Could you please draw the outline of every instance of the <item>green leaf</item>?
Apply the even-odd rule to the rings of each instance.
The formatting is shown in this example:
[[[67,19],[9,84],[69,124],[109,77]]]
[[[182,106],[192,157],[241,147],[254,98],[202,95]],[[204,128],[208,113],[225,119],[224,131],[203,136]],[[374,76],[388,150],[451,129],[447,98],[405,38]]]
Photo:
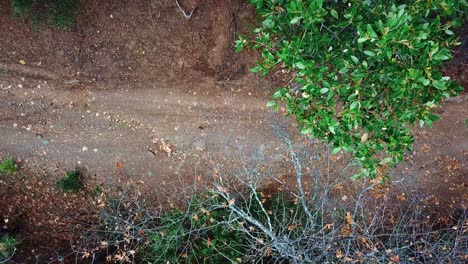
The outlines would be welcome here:
[[[438,89],[439,90],[446,90],[446,83],[443,81],[438,80],[434,80],[432,83],[434,87]]]
[[[365,52],[363,53],[371,57],[375,56],[377,54],[375,52],[367,50],[366,50],[362,52]]]
[[[268,102],[266,106],[270,108],[274,107],[278,104],[277,103],[276,101],[272,101]]]
[[[428,120],[435,121],[441,120],[440,119],[440,117],[438,115],[434,114],[428,114],[427,116]]]
[[[454,32],[452,30],[446,29],[445,32],[447,35],[454,35]]]
[[[432,57],[433,59],[438,61],[442,61],[450,59],[450,57],[446,55],[441,54],[437,54]]]
[[[351,56],[351,60],[352,59],[354,63],[359,64],[359,61],[357,57],[353,56]]]
[[[333,18],[338,19],[339,16],[338,15],[337,11],[336,11],[332,9],[331,12],[332,17],[335,17]]]
[[[319,90],[321,91],[320,92],[323,94],[328,92],[330,90],[327,88],[323,88]]]
[[[297,24],[302,17],[295,17],[290,21],[290,24],[294,25],[292,24]]]
[[[255,73],[259,72],[262,68],[259,64],[258,66],[256,66],[250,69],[251,72]]]
[[[365,59],[362,63],[363,66],[367,69],[368,68],[368,64],[366,60]]]
[[[378,38],[378,36],[370,24],[367,24],[367,34],[373,38]]]
[[[312,129],[310,128],[303,128],[302,130],[301,128],[301,133],[305,135],[308,135],[312,133]]]
[[[341,151],[341,147],[335,147],[334,149],[333,147],[332,154],[334,155],[340,152]]]
[[[307,68],[306,67],[302,62],[297,62],[296,64],[295,62],[295,67],[302,70],[303,69]]]
[[[333,126],[329,126],[328,129],[332,134],[335,134],[335,127]]]
[[[385,165],[383,164],[389,163],[393,160],[392,159],[391,157],[387,157],[383,159],[378,163],[381,165]]]
[[[282,97],[282,90],[278,90],[273,94],[273,98],[278,99]]]
[[[346,74],[344,73],[348,72],[349,69],[346,67],[344,67],[340,69],[339,72],[341,74]]]
[[[362,38],[358,38],[358,43],[362,43],[368,40],[366,37],[360,37]]]
[[[275,24],[272,19],[268,18],[269,19],[266,19],[263,21],[263,25],[268,28],[270,28],[274,27]]]

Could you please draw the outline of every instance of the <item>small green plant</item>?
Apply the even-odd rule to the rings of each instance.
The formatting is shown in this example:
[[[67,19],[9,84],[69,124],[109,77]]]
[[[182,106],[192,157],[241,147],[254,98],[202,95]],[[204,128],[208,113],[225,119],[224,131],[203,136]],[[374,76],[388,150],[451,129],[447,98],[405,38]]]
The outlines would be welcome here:
[[[149,246],[145,249],[143,258],[148,261],[161,261],[173,263],[180,263],[182,260],[187,263],[234,263],[238,259],[242,258],[245,252],[244,246],[247,242],[242,233],[237,230],[232,226],[227,226],[226,224],[229,218],[229,211],[219,205],[223,202],[216,196],[211,196],[207,195],[202,197],[194,197],[187,211],[174,210],[164,215],[161,220],[161,228],[155,233],[150,234],[150,241]],[[217,209],[212,209],[214,205]]]
[[[93,189],[92,188],[91,194],[93,197],[97,197],[101,195],[102,193],[103,195],[104,190],[101,184],[96,185]]]
[[[56,28],[63,29],[70,29],[75,22],[76,17],[78,13],[78,7],[77,0],[11,0],[11,6],[15,16],[27,18],[31,20],[36,27],[42,22],[48,23],[49,24]]]
[[[1,236],[0,237],[0,263],[3,263],[3,261],[6,261],[11,258],[14,254],[16,250],[16,245],[17,247],[20,243],[18,240],[13,237],[9,235],[3,235]]]
[[[84,187],[82,181],[80,172],[76,170],[72,171],[68,171],[66,172],[66,176],[57,181],[57,185],[59,189],[65,192],[77,192],[83,188]]]
[[[6,175],[10,175],[12,173],[16,172],[17,169],[14,161],[12,157],[10,157],[0,162],[0,173],[2,173]]]
[[[455,95],[462,90],[461,86],[440,72],[440,66],[452,58],[450,47],[459,45],[452,28],[462,25],[468,3],[464,0],[408,1],[366,0],[309,0],[250,0],[260,15],[261,23],[254,31],[252,39],[242,35],[236,42],[236,50],[240,51],[245,45],[261,51],[262,59],[252,71],[264,74],[278,70],[287,73],[290,78],[283,87],[278,88],[268,106],[278,110],[280,101],[285,101],[288,113],[295,116],[303,134],[320,139],[333,146],[333,154],[343,150],[351,152],[362,169],[358,176],[376,177],[381,172],[404,159],[404,152],[411,149],[414,138],[410,129],[416,122],[430,126],[440,118],[433,112],[442,99]]]

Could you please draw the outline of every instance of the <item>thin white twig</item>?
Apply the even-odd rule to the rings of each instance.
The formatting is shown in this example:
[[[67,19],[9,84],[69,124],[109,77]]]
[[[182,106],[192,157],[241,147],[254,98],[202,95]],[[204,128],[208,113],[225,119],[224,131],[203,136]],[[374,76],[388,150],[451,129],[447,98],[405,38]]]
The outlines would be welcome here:
[[[197,6],[191,10],[191,11],[188,15],[180,5],[178,1],[179,0],[175,0],[176,3],[179,9],[182,13],[186,19],[190,19],[192,16],[194,12],[197,8],[199,6]]]

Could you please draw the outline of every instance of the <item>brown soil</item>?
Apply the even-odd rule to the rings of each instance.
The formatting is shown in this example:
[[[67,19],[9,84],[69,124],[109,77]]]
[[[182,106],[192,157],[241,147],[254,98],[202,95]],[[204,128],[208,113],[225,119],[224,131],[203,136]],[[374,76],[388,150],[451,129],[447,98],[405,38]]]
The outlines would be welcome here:
[[[36,31],[27,22],[12,18],[8,1],[0,0],[0,158],[11,153],[19,162],[23,170],[14,181],[4,180],[0,186],[0,216],[18,224],[14,227],[26,241],[18,261],[29,264],[36,256],[56,260],[57,256],[47,251],[53,248],[61,255],[67,252],[69,235],[67,229],[71,218],[82,216],[91,203],[85,194],[69,197],[56,190],[55,182],[67,170],[82,166],[87,172],[87,193],[98,183],[107,184],[128,180],[146,182],[142,188],[161,196],[158,192],[179,185],[188,185],[207,171],[203,161],[213,156],[221,156],[233,159],[241,157],[249,162],[261,163],[282,172],[282,158],[285,153],[271,126],[278,119],[265,107],[273,85],[248,71],[257,57],[252,51],[234,55],[232,48],[236,32],[247,32],[254,17],[254,12],[244,1],[236,0],[227,1],[201,0],[180,1],[186,11],[196,8],[191,19],[186,19],[172,0],[104,1],[82,0],[85,8],[75,27],[68,32],[43,27]],[[466,93],[460,97],[445,101],[439,111],[442,118],[433,128],[415,129],[417,143],[413,154],[393,172],[395,180],[404,178],[410,187],[418,185],[439,208],[466,207],[468,171],[468,129],[464,121],[468,116],[468,97]],[[447,74],[460,81],[466,88],[467,64],[466,42],[457,52],[456,60],[446,68]],[[44,234],[53,227],[62,230],[49,238]],[[295,132],[292,140],[298,145],[304,139]],[[279,117],[284,122],[294,131],[294,126],[287,118]],[[58,208],[70,218],[57,217]],[[336,163],[343,165],[343,158]]]

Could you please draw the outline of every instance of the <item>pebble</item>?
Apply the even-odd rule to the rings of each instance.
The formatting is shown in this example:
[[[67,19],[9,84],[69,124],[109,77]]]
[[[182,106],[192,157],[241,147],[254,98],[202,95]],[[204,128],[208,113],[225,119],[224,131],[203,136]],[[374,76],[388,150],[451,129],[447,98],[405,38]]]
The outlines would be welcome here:
[[[197,139],[192,143],[193,147],[194,147],[199,150],[203,150],[205,148],[205,144],[206,145],[204,140],[199,138],[200,139]]]
[[[83,152],[88,151],[88,148],[85,146],[83,146],[82,149]]]

